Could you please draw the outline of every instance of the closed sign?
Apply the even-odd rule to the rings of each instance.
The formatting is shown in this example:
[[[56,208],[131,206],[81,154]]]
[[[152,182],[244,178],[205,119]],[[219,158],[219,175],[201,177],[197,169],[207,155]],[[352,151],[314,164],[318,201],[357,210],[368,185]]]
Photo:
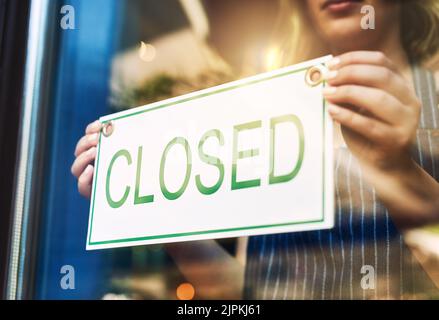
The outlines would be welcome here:
[[[322,93],[324,82],[314,80],[311,70],[324,71],[324,64],[330,56],[293,66],[107,116],[99,119],[105,126],[99,140],[90,210],[87,249],[93,249],[229,237],[331,228],[334,219],[333,193],[332,122],[327,114]]]

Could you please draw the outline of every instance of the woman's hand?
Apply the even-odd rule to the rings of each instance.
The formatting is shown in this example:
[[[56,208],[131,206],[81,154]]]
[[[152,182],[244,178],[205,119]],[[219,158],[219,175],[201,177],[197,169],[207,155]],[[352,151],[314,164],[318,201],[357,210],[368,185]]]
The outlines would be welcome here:
[[[329,62],[330,71],[327,76],[329,87],[324,89],[324,96],[332,105],[328,105],[328,111],[334,120],[340,124],[346,144],[359,161],[366,179],[375,189],[378,196],[392,215],[394,222],[401,228],[410,228],[439,222],[439,183],[418,165],[411,157],[410,150],[415,137],[421,110],[421,104],[417,97],[411,84],[385,55],[379,52],[358,51],[344,54]]]
[[[86,129],[85,134],[78,142],[74,154],[76,158],[71,168],[71,172],[78,180],[78,190],[80,194],[90,199],[94,169],[93,165],[96,155],[96,149],[99,139],[99,133],[101,129],[101,124],[98,120],[89,124]]]
[[[383,53],[368,51],[358,51],[344,54],[333,59],[328,65],[330,71],[327,77],[329,87],[324,89],[324,97],[332,104],[328,108],[329,113],[335,121],[341,124],[344,139],[353,154],[365,165],[378,170],[391,170],[411,162],[410,149],[415,137],[420,115],[421,105],[410,82],[406,80],[391,61]]]

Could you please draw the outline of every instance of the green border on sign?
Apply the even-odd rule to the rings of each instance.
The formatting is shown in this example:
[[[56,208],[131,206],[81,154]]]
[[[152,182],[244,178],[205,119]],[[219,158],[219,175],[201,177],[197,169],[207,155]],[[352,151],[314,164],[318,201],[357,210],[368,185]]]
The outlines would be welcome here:
[[[229,232],[244,230],[258,229],[310,223],[324,222],[325,204],[325,148],[323,148],[322,160],[323,176],[322,187],[323,191],[322,195],[322,217],[318,220],[313,220],[290,222],[276,224],[241,227],[221,229],[207,230],[170,234],[158,235],[119,239],[91,242],[91,238],[93,227],[93,220],[96,188],[96,184],[94,182],[89,235],[88,241],[88,245],[99,245],[115,243],[129,242],[177,237],[214,233]],[[270,75],[265,78],[256,79],[248,82],[230,86],[213,91],[204,93],[190,97],[156,106],[149,109],[137,111],[130,114],[122,115],[103,121],[104,123],[129,117],[156,110],[175,105],[212,95],[228,91],[261,82],[300,72],[307,70],[310,66],[274,75]],[[323,100],[323,145],[325,140],[326,122],[326,103],[324,98]],[[95,181],[97,181],[98,173],[100,150],[102,133],[100,133],[99,140],[98,151],[96,160]],[[321,86],[325,87],[325,81],[323,81]]]

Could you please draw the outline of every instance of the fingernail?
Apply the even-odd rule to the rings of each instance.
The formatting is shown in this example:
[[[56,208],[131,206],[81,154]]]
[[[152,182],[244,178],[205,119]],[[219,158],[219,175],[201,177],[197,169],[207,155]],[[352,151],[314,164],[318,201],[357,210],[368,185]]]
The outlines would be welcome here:
[[[92,165],[88,165],[85,170],[84,173],[85,175],[89,175],[91,174],[93,170],[93,166]]]
[[[95,147],[91,147],[93,148],[89,149],[88,153],[91,155],[94,155],[96,152],[96,148]]]
[[[326,79],[329,80],[336,78],[338,74],[338,71],[337,70],[333,70],[333,71],[328,72],[326,76]]]
[[[326,63],[328,67],[329,69],[330,67],[330,69],[335,67],[340,63],[340,59],[336,57]]]
[[[88,140],[91,142],[95,141],[96,139],[97,141],[98,135],[96,132],[95,134],[93,134],[89,135]]]
[[[331,87],[327,87],[323,88],[322,93],[323,91],[323,95],[325,95],[325,96],[334,94],[336,92],[337,88],[335,87],[329,86]]]
[[[340,113],[341,108],[337,106],[333,105],[329,105],[328,108],[328,112],[332,115],[336,115]]]

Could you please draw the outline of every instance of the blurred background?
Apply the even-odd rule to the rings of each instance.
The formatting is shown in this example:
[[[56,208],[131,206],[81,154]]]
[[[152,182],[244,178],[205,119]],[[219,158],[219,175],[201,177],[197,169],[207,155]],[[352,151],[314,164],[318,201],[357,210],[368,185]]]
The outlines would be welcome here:
[[[16,168],[18,127],[23,124],[35,134],[30,141],[25,173],[31,182],[20,175],[19,169],[7,171],[1,185],[1,261],[10,261],[1,265],[4,291],[12,279],[6,279],[6,270],[12,262],[15,271],[13,296],[20,298],[47,299],[160,299],[197,298],[197,289],[188,284],[161,245],[86,252],[85,247],[89,202],[78,194],[74,177],[70,173],[74,148],[86,125],[103,115],[212,86],[269,69],[273,58],[271,44],[275,36],[274,29],[279,11],[278,0],[87,0],[15,1],[1,0],[1,52],[2,57],[0,146],[1,168]],[[439,286],[439,227],[410,231],[404,238],[435,284]],[[27,105],[38,105],[30,114],[20,108],[22,103],[20,91],[30,89],[23,85],[25,57],[32,49],[27,41],[32,34],[35,42],[35,64],[40,63],[44,68],[33,77],[32,87],[37,93]],[[62,290],[59,284],[60,267],[71,264],[75,269],[76,290]],[[74,7],[75,29],[64,29],[59,26],[60,10],[65,4]],[[14,216],[12,200],[17,191],[11,187],[17,175],[17,190],[25,190],[21,216]],[[245,249],[236,238],[219,241],[226,250],[242,259]],[[31,8],[42,11],[39,20],[31,15]],[[32,21],[42,29],[35,30],[25,28]],[[9,250],[10,240],[19,247]]]

